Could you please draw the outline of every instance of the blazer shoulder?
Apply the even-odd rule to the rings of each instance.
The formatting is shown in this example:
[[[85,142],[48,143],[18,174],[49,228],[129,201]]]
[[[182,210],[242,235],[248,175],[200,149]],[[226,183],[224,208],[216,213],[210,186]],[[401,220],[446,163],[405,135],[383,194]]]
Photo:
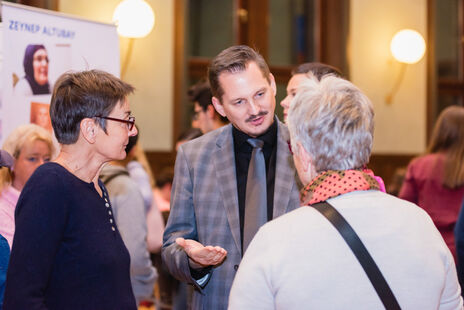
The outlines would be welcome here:
[[[287,142],[290,140],[290,136],[289,131],[287,125],[283,123],[279,120],[277,118],[278,126],[278,138]]]
[[[193,152],[195,153],[200,150],[207,151],[211,151],[213,146],[217,144],[217,145],[221,146],[223,143],[229,139],[232,139],[231,126],[230,124],[214,130],[199,137],[193,140],[189,141],[185,143],[180,147],[184,153],[188,154]]]

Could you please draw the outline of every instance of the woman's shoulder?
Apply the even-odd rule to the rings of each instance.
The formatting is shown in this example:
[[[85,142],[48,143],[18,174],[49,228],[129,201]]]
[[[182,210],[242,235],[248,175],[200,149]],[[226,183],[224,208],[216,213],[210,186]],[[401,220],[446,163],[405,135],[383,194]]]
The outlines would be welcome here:
[[[427,165],[432,164],[438,162],[443,162],[445,158],[445,155],[441,153],[429,153],[431,154],[427,154],[419,156],[415,158],[411,161],[410,165],[416,166]]]
[[[445,160],[445,155],[440,153],[433,153],[429,154],[426,154],[415,158],[409,163],[406,177],[410,177],[413,175],[417,176],[426,177],[440,176],[442,171]]]
[[[73,178],[73,175],[63,167],[57,163],[53,162],[48,162],[38,167],[29,179],[28,183],[35,184],[39,184],[48,186],[53,187],[60,187],[65,184],[71,182]]]
[[[65,168],[58,164],[54,162],[47,162],[49,163],[45,163],[38,167],[34,173],[35,174],[41,175],[48,174],[52,173],[58,175],[63,175],[63,174],[66,170]]]

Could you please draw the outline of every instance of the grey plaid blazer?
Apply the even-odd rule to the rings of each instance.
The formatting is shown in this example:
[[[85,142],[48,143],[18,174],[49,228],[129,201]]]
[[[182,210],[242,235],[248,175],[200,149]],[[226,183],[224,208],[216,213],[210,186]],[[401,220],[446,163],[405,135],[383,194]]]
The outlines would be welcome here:
[[[197,288],[194,293],[192,304],[193,309],[226,309],[231,285],[242,256],[235,164],[235,159],[231,124],[182,145],[177,154],[171,200],[171,211],[164,235],[164,242],[162,250],[162,258],[170,273],[181,281],[193,284]],[[277,217],[300,206],[299,197],[299,191],[296,181],[296,173],[288,146],[289,135],[287,127],[278,121],[276,171],[273,217]],[[227,250],[228,254],[224,262],[210,271],[210,277],[207,283],[200,286],[192,277],[189,268],[187,254],[174,242],[177,237],[196,240],[205,245],[220,246]]]

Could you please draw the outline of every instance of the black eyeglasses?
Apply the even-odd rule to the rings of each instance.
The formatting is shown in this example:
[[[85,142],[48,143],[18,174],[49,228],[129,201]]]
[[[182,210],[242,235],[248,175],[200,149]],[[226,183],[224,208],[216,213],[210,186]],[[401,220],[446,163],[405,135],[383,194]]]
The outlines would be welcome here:
[[[135,124],[135,117],[131,116],[126,120],[125,119],[121,119],[109,117],[99,116],[94,116],[96,117],[108,120],[117,121],[126,124],[129,131],[131,131],[133,128]]]

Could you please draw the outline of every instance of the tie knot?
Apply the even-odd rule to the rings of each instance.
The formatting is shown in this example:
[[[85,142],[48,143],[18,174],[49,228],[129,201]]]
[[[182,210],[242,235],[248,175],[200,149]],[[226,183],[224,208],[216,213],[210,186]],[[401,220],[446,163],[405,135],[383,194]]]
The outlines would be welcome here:
[[[262,140],[258,139],[255,139],[251,138],[246,141],[254,148],[262,148],[264,143]]]

